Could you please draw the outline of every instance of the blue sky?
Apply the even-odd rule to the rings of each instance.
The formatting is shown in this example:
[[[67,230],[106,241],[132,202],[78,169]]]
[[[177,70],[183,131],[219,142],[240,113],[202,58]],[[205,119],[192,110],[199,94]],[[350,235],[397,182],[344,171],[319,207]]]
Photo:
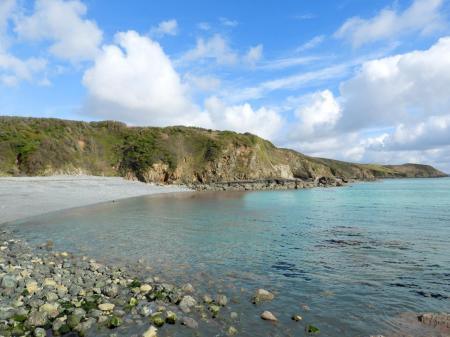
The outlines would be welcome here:
[[[254,133],[269,139],[279,146],[290,147],[308,154],[361,162],[399,163],[406,162],[430,163],[450,173],[450,43],[449,24],[450,4],[448,0],[419,0],[265,1],[256,5],[254,1],[178,1],[35,0],[0,0],[0,94],[1,114],[90,120],[115,119],[134,125],[168,125],[181,124]]]

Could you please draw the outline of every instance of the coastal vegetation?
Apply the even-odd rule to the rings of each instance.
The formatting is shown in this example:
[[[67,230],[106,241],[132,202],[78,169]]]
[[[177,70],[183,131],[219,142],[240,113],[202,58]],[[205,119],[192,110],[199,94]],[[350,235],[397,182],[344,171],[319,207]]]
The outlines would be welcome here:
[[[122,176],[147,182],[192,184],[265,179],[295,179],[312,180],[322,177],[345,179],[370,180],[380,178],[423,177],[437,177],[445,175],[431,166],[414,164],[394,165],[358,164],[328,159],[310,157],[295,151],[276,147],[269,141],[248,133],[242,134],[229,131],[219,131],[183,126],[163,127],[131,127],[117,121],[85,122],[42,118],[0,117],[0,175],[7,176],[67,174],[83,174],[113,176]]]

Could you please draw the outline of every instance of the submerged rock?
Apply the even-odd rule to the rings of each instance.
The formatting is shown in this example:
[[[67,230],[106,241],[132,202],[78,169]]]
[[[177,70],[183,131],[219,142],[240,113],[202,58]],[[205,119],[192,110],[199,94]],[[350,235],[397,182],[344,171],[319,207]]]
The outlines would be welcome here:
[[[216,303],[221,306],[226,306],[228,302],[228,300],[226,296],[224,295],[217,295],[216,298]]]
[[[187,317],[183,317],[182,324],[190,328],[194,329],[198,328],[198,323],[193,318]]]
[[[418,321],[426,325],[434,327],[443,328],[446,330],[450,331],[450,314],[448,313],[425,313],[418,316]]]
[[[270,292],[264,289],[258,289],[254,295],[252,299],[253,304],[257,304],[264,301],[269,301],[273,300],[275,296]]]

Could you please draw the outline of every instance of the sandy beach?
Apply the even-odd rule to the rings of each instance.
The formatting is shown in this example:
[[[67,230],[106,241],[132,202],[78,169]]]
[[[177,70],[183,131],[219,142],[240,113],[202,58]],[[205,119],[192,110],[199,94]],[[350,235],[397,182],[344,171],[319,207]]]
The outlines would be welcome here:
[[[161,186],[126,180],[118,177],[74,176],[53,176],[49,177],[0,177],[0,223],[8,222],[54,211],[132,197],[162,193],[185,192],[190,190],[183,186]]]

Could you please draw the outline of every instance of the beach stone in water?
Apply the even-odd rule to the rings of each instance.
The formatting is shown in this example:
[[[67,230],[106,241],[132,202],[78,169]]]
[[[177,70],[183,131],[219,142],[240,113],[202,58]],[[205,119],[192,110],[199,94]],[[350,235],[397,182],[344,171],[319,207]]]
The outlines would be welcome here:
[[[157,337],[157,328],[153,326],[151,326],[147,331],[143,333],[142,337]]]
[[[203,301],[207,304],[211,304],[213,301],[212,297],[208,294],[205,294],[203,297]]]
[[[275,296],[270,292],[264,289],[258,289],[252,299],[253,304],[257,304],[264,301],[269,301],[273,300]]]
[[[190,312],[190,308],[196,305],[197,303],[195,299],[191,296],[188,295],[183,297],[179,305],[180,309],[184,312],[186,313]]]
[[[190,328],[194,329],[198,328],[198,323],[193,318],[187,317],[183,317],[182,324]]]
[[[209,310],[211,311],[212,315],[213,318],[217,317],[219,314],[220,310],[220,306],[216,305],[210,305]]]
[[[292,318],[292,320],[297,321],[301,321],[302,319],[303,318],[299,315],[294,315],[290,318]]]
[[[192,284],[188,283],[182,286],[182,290],[187,293],[193,293],[194,291],[194,286],[193,288]]]
[[[237,334],[238,332],[238,331],[235,327],[231,326],[230,326],[227,331],[227,335],[229,336],[233,336]]]
[[[175,313],[171,311],[167,311],[166,314],[166,320],[165,318],[166,323],[171,324],[175,324],[177,319],[177,317]]]
[[[273,321],[277,321],[278,319],[269,311],[265,311],[261,314],[261,318],[264,320]]]
[[[228,302],[228,300],[226,296],[224,295],[217,295],[216,298],[216,303],[221,306],[226,306]]]

